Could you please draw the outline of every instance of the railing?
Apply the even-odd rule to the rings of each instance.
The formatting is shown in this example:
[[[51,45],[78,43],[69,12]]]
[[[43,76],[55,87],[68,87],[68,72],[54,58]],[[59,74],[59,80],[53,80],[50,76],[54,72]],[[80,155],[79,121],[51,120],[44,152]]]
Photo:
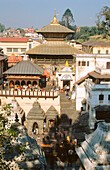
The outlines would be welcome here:
[[[46,98],[44,99],[49,98],[53,98],[53,99],[58,97],[59,91],[38,91],[32,90],[34,91],[26,90],[14,90],[16,89],[2,90],[1,88],[0,92],[0,96],[9,97],[19,97],[24,98],[22,97],[35,98]]]

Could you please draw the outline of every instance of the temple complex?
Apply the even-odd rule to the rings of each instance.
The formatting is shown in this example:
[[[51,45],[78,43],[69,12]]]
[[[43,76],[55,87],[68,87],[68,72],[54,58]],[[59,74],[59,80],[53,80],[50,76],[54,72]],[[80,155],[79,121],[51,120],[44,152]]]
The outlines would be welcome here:
[[[37,33],[42,34],[44,37],[46,41],[43,43],[29,50],[28,50],[26,54],[28,54],[30,59],[34,59],[34,62],[42,66],[45,64],[47,71],[49,71],[50,75],[51,75],[56,72],[59,68],[59,67],[62,68],[65,64],[65,63],[67,59],[69,64],[72,68],[74,61],[74,56],[76,53],[79,54],[83,54],[86,52],[83,52],[73,47],[66,43],[66,39],[67,35],[73,34],[74,32],[66,27],[59,24],[59,22],[56,17],[56,12],[55,12],[53,20],[52,19],[51,24],[44,27],[38,30],[37,29]]]

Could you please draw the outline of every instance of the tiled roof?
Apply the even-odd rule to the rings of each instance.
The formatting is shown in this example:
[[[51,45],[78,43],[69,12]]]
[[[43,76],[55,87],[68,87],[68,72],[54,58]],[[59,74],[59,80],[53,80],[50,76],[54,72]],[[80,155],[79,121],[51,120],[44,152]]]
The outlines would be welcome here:
[[[51,24],[49,25],[48,25],[36,31],[38,33],[51,33],[49,32],[56,33],[74,33],[74,31],[66,27],[59,24]]]
[[[98,73],[95,71],[88,73],[89,75],[90,76],[97,79],[110,79],[110,74],[102,74]]]
[[[85,81],[85,78],[86,80],[89,76],[88,73],[87,75],[83,77],[77,81],[73,84],[75,86],[77,83],[78,85]]]
[[[103,74],[103,75],[99,73],[95,72],[97,71],[94,71],[90,72],[85,76],[80,79],[73,84],[75,86],[77,83],[78,85],[85,81],[85,79],[89,78],[93,77],[91,78],[100,79],[110,79],[110,74]]]
[[[10,37],[0,37],[0,42],[27,42],[28,40],[28,38],[26,37],[22,38]]]
[[[53,43],[44,43],[46,44],[41,44],[33,48],[28,51],[27,50],[27,54],[31,54],[42,55],[72,55],[76,53],[77,54],[85,54],[85,52],[81,51],[76,48],[69,45],[65,43],[60,43],[62,44],[58,43],[54,44],[55,43],[51,44]]]
[[[5,72],[3,73],[5,74],[9,74],[14,75],[18,74],[16,75],[39,75],[43,74],[44,70],[43,68],[34,63],[29,60],[25,60],[27,61],[22,61],[20,62],[16,65],[12,67]]]
[[[107,43],[102,41],[88,41],[84,43],[82,43],[82,45],[87,46],[99,46],[106,47],[110,47],[110,44]]]

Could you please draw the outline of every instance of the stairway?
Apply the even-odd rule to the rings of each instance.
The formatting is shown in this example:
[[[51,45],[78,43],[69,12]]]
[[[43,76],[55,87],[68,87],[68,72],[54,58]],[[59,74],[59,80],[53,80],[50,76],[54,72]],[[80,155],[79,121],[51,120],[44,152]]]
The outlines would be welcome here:
[[[62,123],[68,124],[69,123],[69,119],[72,119],[72,123],[74,123],[76,119],[77,119],[79,114],[78,113],[76,110],[75,104],[76,106],[75,100],[72,100],[66,99],[66,94],[62,92],[60,94],[60,103],[61,111],[60,109],[61,113],[61,117],[63,117],[63,121],[65,121]]]

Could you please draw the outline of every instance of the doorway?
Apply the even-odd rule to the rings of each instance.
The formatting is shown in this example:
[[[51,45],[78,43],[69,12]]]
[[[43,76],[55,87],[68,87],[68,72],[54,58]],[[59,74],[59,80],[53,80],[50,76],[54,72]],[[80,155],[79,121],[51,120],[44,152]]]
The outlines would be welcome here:
[[[70,80],[63,80],[63,87],[66,85],[70,87]]]
[[[34,135],[35,133],[37,136],[38,132],[38,125],[36,121],[33,125],[32,131]]]

